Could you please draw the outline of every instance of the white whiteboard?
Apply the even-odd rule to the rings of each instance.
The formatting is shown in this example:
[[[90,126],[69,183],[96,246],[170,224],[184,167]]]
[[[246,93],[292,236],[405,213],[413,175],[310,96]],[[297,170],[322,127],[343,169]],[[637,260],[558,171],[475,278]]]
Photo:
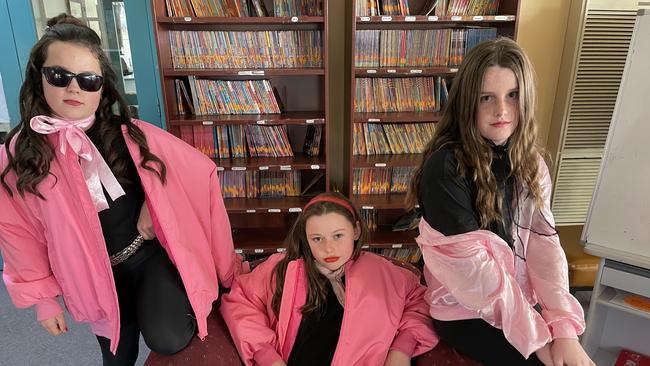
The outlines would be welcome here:
[[[650,12],[641,10],[638,16],[630,47],[613,116],[597,183],[582,237],[586,245],[585,250],[589,253],[643,267],[650,268]]]

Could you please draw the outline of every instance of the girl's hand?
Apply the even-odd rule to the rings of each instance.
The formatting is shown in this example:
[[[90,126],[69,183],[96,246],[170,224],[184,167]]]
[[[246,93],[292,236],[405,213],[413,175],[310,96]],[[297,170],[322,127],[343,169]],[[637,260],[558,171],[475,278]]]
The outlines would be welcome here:
[[[394,349],[389,351],[388,355],[384,364],[384,366],[411,366],[411,358],[405,354],[400,351]]]
[[[153,224],[146,202],[142,205],[138,221],[136,226],[139,233],[142,235],[145,240],[150,240],[156,237],[156,235],[154,231]]]
[[[56,336],[62,333],[66,333],[68,330],[64,316],[62,311],[62,313],[58,314],[51,318],[41,321],[40,322],[44,329],[52,335]]]
[[[558,338],[553,341],[551,348],[551,353],[554,366],[562,366],[566,365],[571,366],[596,366],[594,362],[589,357],[576,339],[562,338]]]
[[[551,353],[551,344],[553,343],[549,343],[544,346],[536,351],[535,352],[536,355],[542,363],[546,366],[554,366],[554,365]]]
[[[284,361],[280,360],[281,361],[277,361],[271,364],[271,366],[286,366],[286,363]]]

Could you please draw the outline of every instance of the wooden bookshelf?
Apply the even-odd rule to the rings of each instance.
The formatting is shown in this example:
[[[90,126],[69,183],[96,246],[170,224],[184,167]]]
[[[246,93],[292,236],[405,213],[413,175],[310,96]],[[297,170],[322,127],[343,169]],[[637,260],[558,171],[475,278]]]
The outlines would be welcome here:
[[[519,5],[519,0],[501,0],[496,15],[475,14],[435,16],[421,15],[429,0],[410,0],[409,4],[410,15],[392,15],[362,16],[356,14],[354,1],[352,6],[351,33],[349,42],[351,46],[349,78],[350,85],[349,110],[350,119],[349,130],[350,139],[348,181],[347,189],[352,200],[362,212],[362,216],[372,212],[375,230],[371,232],[369,248],[393,248],[411,247],[415,245],[416,230],[406,231],[392,231],[392,225],[406,212],[405,193],[369,194],[354,194],[355,178],[355,169],[377,169],[375,170],[415,167],[420,164],[421,154],[354,155],[355,128],[369,124],[377,124],[383,128],[388,124],[396,126],[414,123],[437,123],[442,117],[442,106],[439,111],[431,110],[392,112],[358,112],[356,106],[357,83],[359,79],[388,78],[395,80],[407,78],[434,77],[445,77],[448,89],[458,68],[458,64],[447,64],[420,66],[426,63],[409,65],[401,63],[383,65],[380,61],[371,66],[362,62],[363,67],[356,67],[357,43],[357,31],[378,31],[381,38],[382,31],[451,29],[458,30],[480,27],[496,28],[496,35],[516,38],[516,28]],[[433,55],[436,45],[431,41],[429,54]],[[380,46],[375,43],[376,50],[381,50]],[[366,55],[363,60],[373,59]],[[372,84],[374,88],[383,84]]]
[[[292,171],[301,176],[301,195],[276,198],[225,198],[224,202],[233,232],[234,245],[237,251],[246,254],[271,253],[282,247],[282,243],[297,214],[309,199],[320,192],[326,191],[330,188],[328,101],[328,49],[327,0],[322,1],[322,16],[273,16],[273,0],[263,0],[270,17],[225,17],[169,16],[165,0],[151,0],[162,88],[167,130],[181,138],[181,130],[207,126],[242,125],[287,125],[288,135],[294,156],[273,158],[267,157],[225,158],[211,157],[222,174],[237,171],[278,172]],[[216,61],[209,61],[210,46],[215,49],[214,44],[202,44],[201,52],[208,52],[207,61],[213,68],[179,67],[187,64],[177,64],[178,53],[173,50],[172,38],[178,31],[203,32],[242,32],[244,37],[252,37],[253,32],[307,31],[319,33],[321,42],[320,63],[317,67],[240,67],[216,68]],[[189,83],[188,78],[235,81],[250,80],[269,80],[281,109],[281,113],[237,114],[210,114],[206,115],[180,114],[175,79]],[[311,126],[318,126],[322,131],[319,154],[311,157],[301,150],[303,145],[299,140]],[[231,59],[233,66],[236,56],[234,51]],[[231,55],[228,51],[225,56],[227,61]],[[245,65],[255,64],[246,60]]]

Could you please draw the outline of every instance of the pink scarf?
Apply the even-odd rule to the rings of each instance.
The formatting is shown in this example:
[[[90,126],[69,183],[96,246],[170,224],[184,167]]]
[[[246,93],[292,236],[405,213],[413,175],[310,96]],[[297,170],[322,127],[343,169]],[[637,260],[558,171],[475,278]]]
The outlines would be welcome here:
[[[81,158],[81,167],[93,202],[98,212],[108,208],[108,203],[102,189],[102,184],[113,201],[126,194],[107,164],[95,146],[85,133],[83,129],[90,127],[95,119],[94,114],[81,120],[74,121],[56,118],[43,115],[34,116],[30,121],[30,127],[36,132],[43,134],[48,134],[59,133],[59,149],[62,154],[65,154],[68,146]]]
[[[328,269],[323,265],[318,262],[319,261],[313,260],[316,266],[320,273],[328,279],[331,284],[338,301],[343,308],[345,305],[345,286],[343,283],[342,278],[345,274],[344,269],[345,265],[344,265],[333,271]]]

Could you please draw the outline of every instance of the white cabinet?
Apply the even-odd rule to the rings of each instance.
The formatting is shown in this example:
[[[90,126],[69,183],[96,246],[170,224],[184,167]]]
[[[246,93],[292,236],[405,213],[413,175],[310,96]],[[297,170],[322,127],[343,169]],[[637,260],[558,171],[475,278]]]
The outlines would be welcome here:
[[[650,270],[602,258],[589,309],[586,331],[582,339],[582,345],[598,366],[613,366],[622,347],[643,354],[650,355],[650,312],[636,309],[621,300],[624,295],[633,294],[650,297]]]

